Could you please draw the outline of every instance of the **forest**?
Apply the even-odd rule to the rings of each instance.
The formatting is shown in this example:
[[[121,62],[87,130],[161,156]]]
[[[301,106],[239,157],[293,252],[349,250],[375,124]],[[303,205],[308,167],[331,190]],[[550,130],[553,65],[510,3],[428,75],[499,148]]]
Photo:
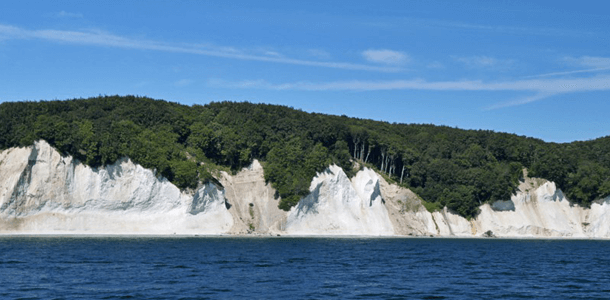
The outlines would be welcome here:
[[[125,156],[166,178],[182,189],[193,189],[203,182],[214,181],[214,173],[220,170],[235,172],[250,165],[254,159],[260,160],[264,167],[265,178],[276,190],[280,208],[288,210],[309,192],[309,184],[314,176],[331,164],[338,164],[350,177],[356,173],[354,166],[368,166],[383,174],[389,180],[412,190],[425,200],[429,209],[445,207],[467,218],[475,217],[481,204],[491,201],[509,199],[516,189],[526,167],[530,177],[539,177],[554,181],[571,202],[587,207],[594,201],[610,195],[610,137],[560,144],[522,136],[485,130],[468,130],[425,124],[400,124],[307,112],[279,105],[226,102],[214,102],[204,105],[186,105],[136,96],[101,96],[93,98],[56,101],[5,102],[0,104],[0,149],[29,146],[39,139],[44,139],[65,155],[70,155],[93,168],[111,164]]]

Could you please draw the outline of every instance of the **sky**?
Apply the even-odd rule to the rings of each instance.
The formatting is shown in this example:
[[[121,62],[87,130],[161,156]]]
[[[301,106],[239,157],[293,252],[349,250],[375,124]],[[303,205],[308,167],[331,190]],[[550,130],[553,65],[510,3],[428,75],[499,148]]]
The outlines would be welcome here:
[[[139,95],[191,105],[227,100],[285,105],[306,111],[402,123],[434,124],[469,129],[493,130],[538,138],[551,142],[588,140],[610,135],[610,1],[314,1],[23,1],[4,1],[0,10],[0,102],[86,98],[101,95]]]

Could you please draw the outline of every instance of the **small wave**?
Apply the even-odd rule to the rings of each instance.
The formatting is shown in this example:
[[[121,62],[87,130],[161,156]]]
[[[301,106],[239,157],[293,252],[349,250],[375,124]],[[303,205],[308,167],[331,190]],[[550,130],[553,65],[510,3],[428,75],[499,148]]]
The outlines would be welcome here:
[[[258,263],[260,264],[255,264],[254,267],[263,268],[271,267],[275,266],[273,264],[265,263]]]
[[[191,269],[191,267],[182,265],[175,265],[177,266],[173,266],[170,268],[175,269]]]
[[[421,299],[445,299],[448,297],[442,296],[430,295],[432,296],[425,296]]]
[[[0,265],[3,264],[9,264],[7,265],[14,264],[23,264],[26,262],[14,260],[10,260],[8,261],[0,261]]]

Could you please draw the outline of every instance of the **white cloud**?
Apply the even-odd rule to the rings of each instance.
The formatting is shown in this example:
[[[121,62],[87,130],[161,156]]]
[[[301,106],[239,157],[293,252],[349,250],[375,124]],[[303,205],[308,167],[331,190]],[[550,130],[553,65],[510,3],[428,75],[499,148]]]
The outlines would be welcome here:
[[[279,57],[283,57],[283,55],[278,52],[274,51],[264,51],[263,54],[268,56]]]
[[[68,44],[98,46],[145,50],[191,54],[232,59],[267,62],[285,64],[298,65],[315,67],[382,72],[397,72],[403,69],[391,66],[378,66],[340,62],[317,61],[253,54],[240,51],[230,47],[216,46],[197,44],[171,44],[150,40],[133,39],[112,34],[100,31],[75,31],[53,30],[29,30],[0,24],[0,37],[7,39],[37,39]]]
[[[362,55],[367,61],[377,63],[381,63],[391,65],[400,65],[405,63],[410,60],[409,56],[405,53],[386,49],[377,49],[379,50],[372,49],[368,50],[364,51],[363,50]]]
[[[453,58],[457,61],[461,63],[470,68],[510,68],[514,64],[515,60],[503,60],[492,57],[486,56],[478,56],[462,57],[458,57],[454,56]]]
[[[80,13],[74,13],[68,12],[61,10],[63,11],[61,11],[55,15],[56,17],[63,18],[83,18],[83,15]]]
[[[267,47],[257,47],[249,51],[253,54],[259,54],[264,56],[282,58],[286,56],[283,54],[271,48]],[[230,50],[236,53],[239,52],[243,54],[247,52],[248,51],[243,50],[239,50],[232,48]]]

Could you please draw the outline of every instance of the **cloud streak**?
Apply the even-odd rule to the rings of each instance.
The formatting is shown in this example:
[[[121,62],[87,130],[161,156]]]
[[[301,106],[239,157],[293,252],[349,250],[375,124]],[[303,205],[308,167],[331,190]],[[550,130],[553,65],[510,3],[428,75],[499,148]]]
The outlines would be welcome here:
[[[67,12],[63,10],[56,14],[56,17],[61,18],[83,18],[83,14],[79,13],[75,13]]]
[[[358,80],[346,81],[339,81],[323,83],[300,82],[279,84],[272,84],[262,80],[248,81],[233,83],[224,82],[227,86],[236,87],[261,88],[279,90],[332,91],[367,91],[390,90],[428,90],[451,91],[528,91],[550,93],[563,93],[585,91],[597,91],[610,90],[610,76],[600,76],[591,78],[559,79],[544,80],[540,79],[494,82],[485,82],[478,80],[448,81],[429,81],[421,79],[380,81],[362,81]],[[218,83],[221,81],[214,81]],[[254,82],[258,84],[251,84]],[[248,83],[244,85],[241,83]]]
[[[174,84],[174,86],[179,87],[185,87],[193,83],[194,81],[190,79],[183,79],[176,81]]]
[[[589,73],[600,72],[610,70],[610,67],[606,67],[602,68],[598,68],[590,69],[578,70],[559,72],[554,72],[541,74],[537,75],[527,76],[523,77],[524,79],[533,78],[540,78],[557,76],[568,75],[584,73]]]
[[[524,77],[524,79],[531,78],[538,78],[558,76],[569,75],[584,73],[590,73],[601,72],[610,70],[610,58],[604,57],[583,56],[578,58],[572,57],[564,57],[563,61],[569,64],[581,67],[587,68],[588,69],[583,69],[567,71],[546,73],[542,74]]]
[[[542,92],[537,94],[519,99],[506,102],[497,103],[487,107],[483,109],[486,110],[493,110],[510,107],[522,105],[541,100],[557,94],[555,93]]]
[[[592,68],[610,68],[610,58],[605,57],[583,56],[578,58],[570,57],[566,57],[565,56],[564,61],[577,65]]]
[[[453,58],[457,61],[463,64],[469,68],[492,69],[510,69],[514,65],[515,61],[513,60],[503,60],[492,57],[486,56],[454,57]]]
[[[531,92],[535,95],[503,103],[499,103],[486,108],[486,110],[490,110],[526,104],[544,99],[554,95],[567,93],[597,91],[610,91],[610,76],[598,76],[589,78],[555,79],[536,79],[494,82],[486,82],[478,80],[448,81],[427,81],[422,79],[379,81],[362,81],[358,80],[348,81],[340,81],[321,83],[301,82],[274,84],[261,80],[253,80],[237,82],[228,82],[220,80],[212,80],[208,82],[211,86],[234,88],[251,88],[275,90],[327,91],[371,91],[394,90],[419,90],[442,91],[498,91]]]
[[[551,36],[576,36],[580,37],[585,36],[591,36],[595,34],[594,32],[567,29],[563,28],[541,27],[498,26],[473,23],[456,22],[436,19],[407,17],[405,18],[400,18],[389,21],[380,22],[370,25],[375,26],[379,26],[392,27],[409,25],[414,26],[450,29],[478,31],[483,32],[498,33],[516,35],[522,35]]]
[[[370,50],[363,51],[362,55],[367,61],[375,63],[380,63],[390,65],[401,65],[409,61],[409,56],[402,52],[385,49],[381,49],[377,50],[373,49],[368,49]]]
[[[229,47],[221,47],[208,45],[192,44],[171,44],[149,40],[133,39],[100,31],[84,31],[44,30],[29,30],[13,26],[4,25],[0,24],[0,39],[36,39],[67,44],[110,47],[127,49],[148,50],[165,52],[182,53],[232,59],[286,64],[337,69],[366,71],[383,72],[397,72],[403,69],[391,66],[377,66],[340,62],[317,61],[297,59],[279,56],[275,52],[268,55],[262,55],[252,54],[234,49]]]

